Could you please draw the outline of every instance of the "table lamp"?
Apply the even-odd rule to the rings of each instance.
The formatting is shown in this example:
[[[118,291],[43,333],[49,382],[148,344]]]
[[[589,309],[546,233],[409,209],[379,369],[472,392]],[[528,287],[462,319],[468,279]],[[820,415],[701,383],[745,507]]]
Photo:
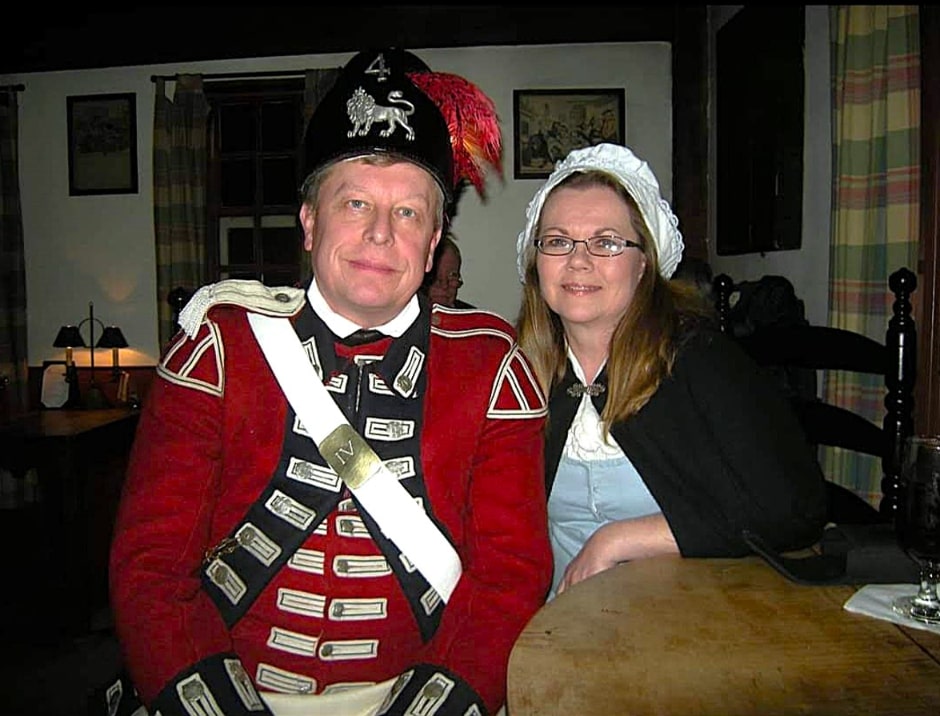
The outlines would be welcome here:
[[[69,392],[68,407],[83,407],[91,409],[107,407],[111,404],[95,381],[95,348],[111,348],[113,357],[112,373],[116,378],[119,373],[118,349],[129,346],[120,329],[115,326],[105,327],[101,321],[95,317],[93,303],[89,302],[89,316],[76,325],[64,325],[60,329],[52,346],[66,349],[66,378],[69,383]],[[76,347],[90,347],[90,383],[83,401],[78,392],[78,374],[73,359],[72,351]],[[81,334],[81,327],[89,323],[90,339],[87,345]],[[102,326],[102,334],[96,344],[95,337],[95,324]]]
[[[52,346],[66,349],[66,380],[69,386],[68,398],[64,407],[74,408],[81,406],[81,397],[79,387],[77,370],[73,358],[73,347],[85,347],[85,343],[77,326],[73,325],[65,325],[60,328]]]
[[[105,327],[96,347],[101,348],[112,348],[112,376],[115,381],[120,374],[119,361],[119,349],[128,347],[128,344],[120,328],[114,325]]]

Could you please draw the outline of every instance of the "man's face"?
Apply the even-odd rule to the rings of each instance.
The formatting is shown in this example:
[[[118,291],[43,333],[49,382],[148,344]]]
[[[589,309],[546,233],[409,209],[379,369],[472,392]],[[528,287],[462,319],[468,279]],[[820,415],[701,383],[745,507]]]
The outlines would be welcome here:
[[[363,327],[373,327],[389,321],[401,311],[418,289],[426,272],[431,269],[434,250],[442,231],[435,227],[435,215],[439,190],[430,174],[412,163],[371,164],[361,160],[350,160],[334,165],[320,188],[316,208],[304,203],[300,213],[304,234],[304,248],[311,253],[311,267],[322,295],[333,310]]]
[[[448,248],[441,253],[434,279],[427,290],[430,301],[451,307],[455,305],[458,292],[461,285],[461,260],[457,253]]]

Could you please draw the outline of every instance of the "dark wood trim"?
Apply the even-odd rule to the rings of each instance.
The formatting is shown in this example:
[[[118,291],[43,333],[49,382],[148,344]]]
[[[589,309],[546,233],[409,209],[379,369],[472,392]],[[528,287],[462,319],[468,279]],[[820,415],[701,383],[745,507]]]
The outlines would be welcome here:
[[[708,119],[707,115],[708,95],[708,69],[707,6],[686,6],[676,9],[676,19],[672,45],[673,97],[673,207],[678,217],[686,248],[684,255],[709,261],[706,239],[708,232]]]
[[[77,7],[66,13],[51,13],[36,4],[19,8],[17,31],[0,43],[0,74],[281,56],[345,52],[392,44],[415,50],[446,47],[617,42],[672,41],[674,19],[699,7],[589,5],[510,6],[498,5],[361,5],[333,6],[327,14],[314,6],[231,5],[189,5],[185,7],[124,5],[105,9]]]
[[[918,373],[915,403],[915,430],[920,433],[940,434],[940,309],[937,304],[940,297],[940,189],[940,84],[936,81],[940,70],[940,8],[933,5],[920,5],[921,52],[921,102],[922,202],[921,209],[920,260],[917,268],[920,311],[918,318],[919,350]]]

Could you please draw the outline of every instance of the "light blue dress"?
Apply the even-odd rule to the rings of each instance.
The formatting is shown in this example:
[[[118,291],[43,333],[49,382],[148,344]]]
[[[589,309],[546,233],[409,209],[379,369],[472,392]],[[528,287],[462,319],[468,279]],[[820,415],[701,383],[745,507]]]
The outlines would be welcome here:
[[[610,522],[661,513],[661,509],[630,461],[614,441],[603,437],[600,418],[589,397],[585,394],[569,431],[548,502],[549,531],[554,560],[554,574],[549,599],[553,598],[567,566],[577,555],[588,538],[600,527]],[[577,376],[585,384],[583,369],[569,349],[568,355]]]

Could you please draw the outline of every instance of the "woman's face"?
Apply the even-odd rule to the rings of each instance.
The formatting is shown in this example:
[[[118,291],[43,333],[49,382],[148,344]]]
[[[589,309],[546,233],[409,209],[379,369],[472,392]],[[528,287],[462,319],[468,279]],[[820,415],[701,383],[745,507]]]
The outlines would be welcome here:
[[[549,307],[558,314],[567,332],[590,330],[610,336],[630,304],[648,262],[640,249],[628,247],[621,254],[611,257],[599,257],[589,254],[585,244],[578,243],[573,252],[565,256],[549,256],[537,252],[536,264],[542,295]],[[539,235],[557,234],[580,240],[603,234],[614,234],[633,241],[642,242],[632,224],[632,210],[613,188],[603,186],[561,187],[550,194],[542,208]]]

